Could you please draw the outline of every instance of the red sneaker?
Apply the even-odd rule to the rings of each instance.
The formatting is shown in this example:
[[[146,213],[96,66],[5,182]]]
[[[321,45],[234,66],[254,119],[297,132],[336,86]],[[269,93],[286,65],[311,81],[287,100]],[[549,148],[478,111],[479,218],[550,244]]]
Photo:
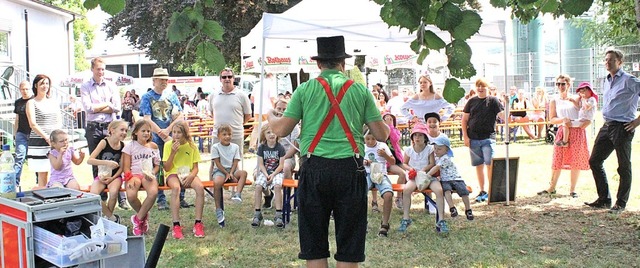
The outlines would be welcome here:
[[[195,237],[201,238],[205,237],[204,229],[204,225],[200,222],[201,223],[196,223],[193,228],[193,232]]]
[[[172,229],[172,235],[174,239],[182,239],[184,238],[181,227],[180,225],[174,225]]]

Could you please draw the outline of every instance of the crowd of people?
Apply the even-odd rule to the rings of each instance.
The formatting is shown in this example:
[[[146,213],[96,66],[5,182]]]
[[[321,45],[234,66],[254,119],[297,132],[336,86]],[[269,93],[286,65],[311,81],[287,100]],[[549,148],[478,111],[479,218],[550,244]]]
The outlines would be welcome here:
[[[192,231],[195,237],[204,237],[204,191],[202,179],[213,180],[215,196],[222,196],[224,182],[234,182],[238,185],[230,200],[240,203],[247,178],[255,181],[252,226],[258,227],[265,223],[262,210],[270,208],[275,200],[275,226],[283,228],[282,185],[284,178],[291,178],[299,158],[298,221],[301,257],[311,266],[326,266],[329,255],[328,232],[330,218],[335,220],[337,247],[335,258],[341,267],[363,262],[367,221],[368,190],[375,188],[384,203],[378,236],[389,236],[394,191],[389,174],[399,175],[396,183],[405,184],[404,190],[395,197],[396,206],[404,212],[397,230],[405,233],[413,222],[410,216],[411,197],[415,189],[430,189],[435,195],[436,218],[435,231],[446,234],[450,229],[445,219],[444,204],[448,203],[451,218],[459,215],[450,193],[455,192],[462,198],[466,220],[474,220],[467,186],[457,170],[449,139],[440,129],[440,124],[453,116],[456,108],[435,91],[429,75],[421,75],[418,81],[420,92],[410,96],[392,90],[390,99],[380,84],[373,85],[373,92],[344,76],[345,59],[352,56],[344,52],[344,38],[338,37],[318,37],[318,55],[313,57],[322,73],[316,78],[301,84],[290,98],[276,95],[270,85],[258,86],[263,93],[250,97],[235,87],[233,70],[227,68],[220,72],[221,89],[207,96],[200,90],[194,97],[197,101],[194,112],[213,118],[214,129],[208,178],[199,178],[200,151],[193,142],[187,122],[182,119],[186,113],[185,102],[176,86],[169,92],[165,92],[169,75],[166,69],[156,68],[152,75],[153,87],[140,97],[130,90],[122,98],[114,85],[104,80],[105,61],[99,57],[91,61],[92,78],[81,86],[81,107],[86,113],[86,136],[90,155],[87,161],[93,172],[92,193],[103,194],[103,216],[109,220],[121,222],[114,210],[117,203],[127,209],[126,202],[136,211],[131,217],[134,235],[144,235],[149,229],[149,212],[156,202],[159,210],[170,209],[174,239],[184,239],[179,209],[193,206],[184,200],[185,187],[195,190],[195,216]],[[624,211],[629,197],[631,178],[631,141],[640,120],[635,114],[640,93],[640,80],[621,70],[623,53],[612,48],[605,53],[605,65],[609,72],[604,83],[602,112],[605,122],[598,134],[591,155],[588,148],[585,128],[592,123],[598,95],[589,83],[580,83],[576,90],[578,97],[571,97],[573,79],[566,74],[556,77],[557,96],[547,97],[543,88],[537,88],[531,100],[515,87],[502,96],[486,78],[476,79],[473,90],[461,102],[462,138],[475,168],[480,190],[476,202],[487,200],[485,184],[487,174],[491,174],[491,165],[496,143],[496,123],[502,121],[551,123],[560,126],[554,144],[550,187],[537,194],[555,194],[561,170],[571,170],[570,197],[579,197],[575,190],[580,171],[592,169],[599,197],[596,201],[584,204],[594,208],[608,208],[612,214]],[[19,183],[25,158],[29,160],[29,169],[37,173],[37,188],[56,187],[81,189],[70,167],[83,163],[85,152],[72,147],[51,93],[51,79],[42,74],[20,84],[21,97],[15,102],[16,124],[16,170]],[[253,175],[239,168],[244,146],[244,125],[254,115],[262,122],[249,143],[249,149],[258,156],[258,165]],[[615,150],[617,155],[620,184],[613,208],[603,161]],[[397,124],[412,121],[411,145],[404,148],[399,145],[400,136]],[[225,217],[222,198],[215,198],[215,213],[218,224],[224,227]],[[171,190],[170,207],[156,177],[164,172],[165,183]],[[541,126],[537,134],[523,127],[530,138],[540,138]],[[372,210],[378,212],[377,197],[373,193]],[[506,104],[516,111],[509,116],[504,113]],[[137,194],[141,190],[146,191],[146,198],[140,202]],[[140,118],[134,121],[133,111],[139,111]],[[253,112],[252,101],[261,103]],[[123,184],[126,195],[118,194]],[[268,73],[264,83],[272,80]],[[131,140],[125,141],[130,130]]]

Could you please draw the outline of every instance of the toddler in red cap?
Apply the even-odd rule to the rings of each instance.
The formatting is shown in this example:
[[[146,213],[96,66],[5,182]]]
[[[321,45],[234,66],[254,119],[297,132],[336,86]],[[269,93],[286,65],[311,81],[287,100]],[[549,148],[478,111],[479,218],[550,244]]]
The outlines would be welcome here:
[[[579,110],[579,115],[577,120],[573,120],[572,124],[574,125],[578,124],[579,125],[586,121],[590,121],[594,120],[595,111],[597,106],[597,94],[593,91],[592,87],[589,82],[581,82],[576,91],[580,96],[576,99],[570,99]],[[558,146],[567,147],[569,143],[569,131],[559,131],[559,135],[563,138],[555,144]]]

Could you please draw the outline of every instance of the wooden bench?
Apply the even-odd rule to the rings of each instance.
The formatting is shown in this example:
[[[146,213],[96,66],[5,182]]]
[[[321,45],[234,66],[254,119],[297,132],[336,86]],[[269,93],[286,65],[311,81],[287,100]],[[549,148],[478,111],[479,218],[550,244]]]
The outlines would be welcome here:
[[[289,223],[292,210],[291,201],[293,198],[293,208],[297,208],[298,205],[296,196],[295,191],[298,187],[298,180],[290,179],[284,179],[282,184],[283,192],[283,217],[285,224]],[[421,191],[417,189],[413,192],[422,193],[425,198],[424,204],[427,211],[428,209],[428,204],[431,203],[435,206],[435,201],[429,195],[433,192],[429,189]],[[404,188],[404,184],[392,184],[392,190],[395,192],[402,192]],[[471,193],[473,192],[471,187],[467,185],[467,190]],[[436,214],[436,219],[438,218]]]
[[[214,182],[212,181],[202,181],[203,187],[204,185],[204,189],[211,197],[215,198],[215,194],[208,189],[214,187]],[[239,184],[234,182],[232,183],[225,183],[223,186],[224,189],[227,189],[231,187],[235,187]],[[157,190],[162,191],[171,190],[171,188],[165,184],[164,186],[159,186]],[[87,186],[81,186],[81,191],[86,192],[90,192],[90,190],[91,186],[89,185]],[[252,181],[247,179],[245,182],[245,186],[253,185]],[[123,187],[121,187],[119,191],[124,193],[127,189],[123,186],[126,184],[122,183]],[[224,203],[222,198],[221,203],[222,209],[224,209]],[[103,192],[108,193],[108,188],[104,188]],[[222,197],[222,193],[220,193],[221,198]]]

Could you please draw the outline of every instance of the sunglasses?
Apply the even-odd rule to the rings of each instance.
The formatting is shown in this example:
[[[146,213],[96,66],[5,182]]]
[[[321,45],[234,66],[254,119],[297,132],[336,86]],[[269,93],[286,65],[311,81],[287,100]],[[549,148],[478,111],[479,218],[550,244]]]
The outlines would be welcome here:
[[[554,85],[559,86],[563,86],[567,84],[568,83],[562,82],[556,82],[556,84]]]
[[[232,79],[233,77],[233,75],[229,75],[231,76],[220,76],[221,79]]]

